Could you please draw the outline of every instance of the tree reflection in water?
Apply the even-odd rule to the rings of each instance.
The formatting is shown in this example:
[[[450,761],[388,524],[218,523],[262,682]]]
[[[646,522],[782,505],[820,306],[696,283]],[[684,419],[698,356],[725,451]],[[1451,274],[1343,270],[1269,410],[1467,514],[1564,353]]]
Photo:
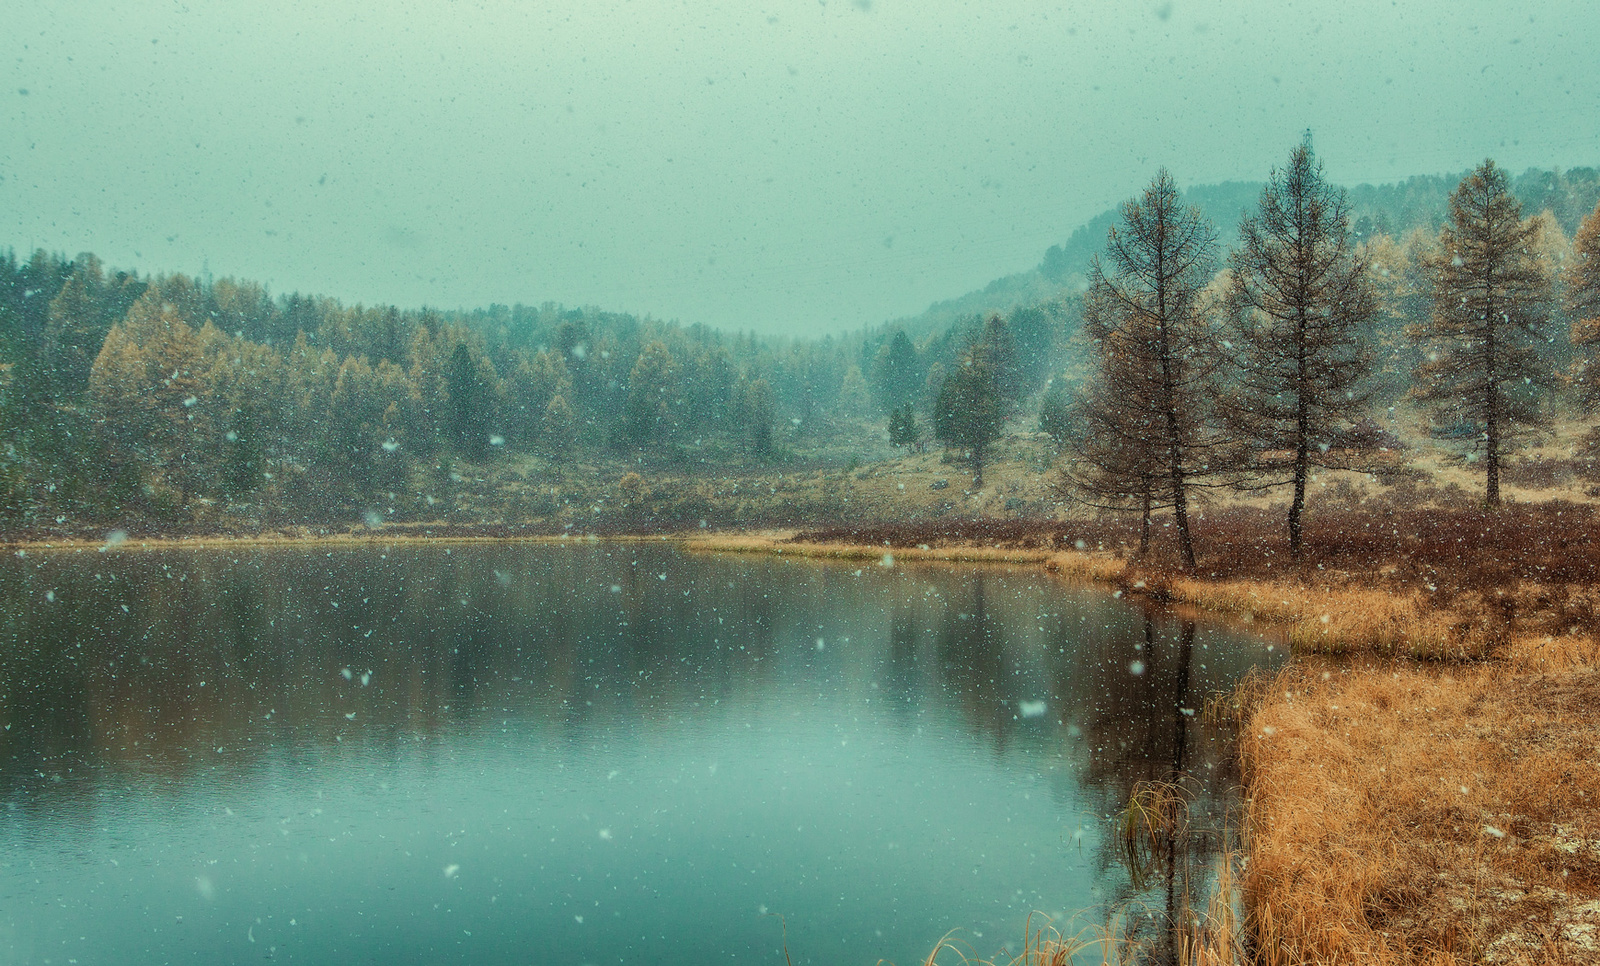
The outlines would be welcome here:
[[[280,779],[301,790],[331,772],[359,778],[401,760],[446,765],[454,751],[513,727],[516,746],[577,764],[636,740],[664,750],[673,736],[798,721],[817,722],[834,748],[839,725],[857,731],[849,748],[924,749],[958,764],[973,746],[1025,789],[1044,790],[1063,826],[1030,856],[1059,880],[1096,882],[1103,898],[1147,901],[1156,912],[1140,922],[1159,958],[1170,958],[1183,897],[1216,850],[1232,793],[1231,740],[1197,716],[1206,693],[1227,687],[1263,653],[1244,639],[1105,596],[1004,569],[866,568],[809,562],[693,557],[659,545],[583,548],[374,548],[334,551],[132,552],[41,555],[0,561],[0,629],[0,806],[15,828],[58,837],[104,826],[124,798],[166,796],[178,808],[195,788],[227,786],[248,794]],[[1137,785],[1157,780],[1185,788],[1197,833],[1164,840],[1156,890],[1134,890],[1109,841],[1079,870],[1070,821],[1091,811],[1108,824]],[[990,833],[1008,834],[1013,813],[1003,807],[971,816]],[[1054,902],[1091,904],[1090,893],[1060,890]],[[928,857],[929,875],[956,871],[947,859]],[[951,795],[932,775],[916,794]],[[884,887],[912,902],[909,880]],[[1003,909],[1015,919],[1018,928],[1030,906]]]
[[[1123,914],[1128,936],[1152,964],[1177,963],[1194,906],[1204,906],[1216,884],[1214,869],[1237,819],[1230,814],[1238,786],[1233,729],[1205,722],[1200,714],[1209,695],[1195,685],[1197,624],[1151,607],[1142,614],[1141,641],[1134,655],[1107,653],[1096,665],[1102,673],[1101,701],[1088,727],[1089,765],[1085,782],[1099,793],[1106,814],[1121,816],[1131,835],[1143,835],[1143,848],[1131,848],[1115,835],[1107,840],[1101,854],[1101,868],[1124,867],[1130,873],[1109,907]]]

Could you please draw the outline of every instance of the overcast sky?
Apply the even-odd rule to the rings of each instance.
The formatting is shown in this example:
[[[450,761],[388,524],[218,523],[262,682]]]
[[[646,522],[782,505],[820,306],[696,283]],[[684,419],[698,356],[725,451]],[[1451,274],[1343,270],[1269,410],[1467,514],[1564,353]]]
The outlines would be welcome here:
[[[1263,179],[1310,127],[1330,178],[1347,184],[1462,171],[1490,155],[1505,167],[1600,165],[1600,4],[1590,0],[1405,0],[1037,3],[1020,0],[542,0],[273,0],[89,0],[15,5],[0,36],[0,247],[95,252],[114,267],[231,275],[356,302],[455,307],[552,300],[727,327],[815,334],[885,321],[1030,266],[1085,219],[1137,192],[1163,164],[1184,184]]]

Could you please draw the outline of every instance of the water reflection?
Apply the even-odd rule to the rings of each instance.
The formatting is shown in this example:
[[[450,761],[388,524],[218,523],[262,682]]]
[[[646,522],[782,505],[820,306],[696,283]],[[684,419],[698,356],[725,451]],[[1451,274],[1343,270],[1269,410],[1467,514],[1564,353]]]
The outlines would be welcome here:
[[[1053,584],[1030,572],[865,567],[687,556],[663,545],[562,547],[392,547],[385,550],[59,553],[10,558],[0,568],[0,823],[0,950],[17,963],[94,954],[130,963],[228,961],[268,954],[287,961],[486,962],[538,961],[781,962],[781,929],[762,912],[785,913],[794,962],[917,961],[949,926],[969,926],[980,952],[1019,937],[1028,911],[1067,912],[1128,890],[1125,876],[1096,847],[1104,819],[1135,781],[1181,771],[1194,775],[1199,799],[1225,808],[1227,747],[1186,712],[1264,655],[1260,645]]]

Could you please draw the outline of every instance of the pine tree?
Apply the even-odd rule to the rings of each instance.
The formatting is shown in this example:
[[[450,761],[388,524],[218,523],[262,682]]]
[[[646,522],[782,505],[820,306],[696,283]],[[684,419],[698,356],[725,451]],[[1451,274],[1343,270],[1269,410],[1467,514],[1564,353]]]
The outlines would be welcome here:
[[[1303,541],[1302,519],[1310,468],[1340,466],[1341,453],[1330,445],[1338,432],[1364,415],[1369,397],[1364,383],[1371,370],[1370,355],[1360,336],[1376,314],[1376,300],[1366,280],[1366,263],[1353,251],[1345,193],[1324,181],[1308,138],[1293,151],[1287,168],[1275,172],[1261,194],[1258,210],[1241,223],[1239,248],[1232,254],[1228,296],[1233,384],[1226,411],[1234,438],[1252,447],[1248,463],[1259,486],[1293,485],[1288,520],[1291,556],[1299,558]]]
[[[104,277],[99,261],[92,255],[84,254],[79,256],[67,282],[49,303],[43,340],[43,366],[49,393],[53,402],[58,405],[74,401],[86,391],[89,374],[110,322],[103,318]]]
[[[557,353],[549,351],[538,351],[531,359],[518,353],[508,383],[515,417],[512,421],[513,437],[521,441],[530,441],[538,438],[542,431],[542,422],[551,400],[556,396],[571,396],[572,382],[563,357]]]
[[[488,457],[494,419],[494,392],[489,378],[493,374],[484,372],[488,360],[479,361],[465,342],[457,342],[445,370],[446,407],[445,432],[459,454],[469,460],[482,461]]]
[[[1070,403],[1066,394],[1059,386],[1051,386],[1040,400],[1039,431],[1049,436],[1058,448],[1065,446],[1073,433],[1073,423]]]
[[[883,412],[890,412],[908,402],[913,402],[924,375],[922,361],[915,347],[904,331],[898,329],[888,343],[879,351],[872,368],[872,389],[875,401]]]
[[[908,403],[890,413],[888,421],[888,433],[891,444],[897,447],[916,445],[920,436],[920,430],[917,424],[912,404]]]
[[[541,445],[546,453],[553,456],[562,454],[575,442],[576,418],[564,395],[556,394],[551,397],[544,410],[540,432]]]
[[[974,470],[974,485],[982,487],[986,449],[999,438],[1009,412],[1009,404],[1003,390],[1000,360],[1006,346],[997,347],[980,338],[968,351],[940,386],[934,409],[934,434],[941,442],[967,450]]]
[[[774,449],[775,398],[769,382],[763,377],[739,383],[735,393],[737,417],[744,438],[751,453],[761,457],[770,456]]]
[[[1510,193],[1508,176],[1489,159],[1462,181],[1449,198],[1449,222],[1441,229],[1438,253],[1428,263],[1434,285],[1431,317],[1414,334],[1430,350],[1417,375],[1416,398],[1434,405],[1436,427],[1446,431],[1465,423],[1480,442],[1486,477],[1485,502],[1492,507],[1500,505],[1500,465],[1505,445],[1517,435],[1545,425],[1549,418],[1539,410],[1539,393],[1552,385],[1551,370],[1542,354],[1551,298],[1551,279],[1532,251],[1537,226],[1521,218],[1520,205]]]

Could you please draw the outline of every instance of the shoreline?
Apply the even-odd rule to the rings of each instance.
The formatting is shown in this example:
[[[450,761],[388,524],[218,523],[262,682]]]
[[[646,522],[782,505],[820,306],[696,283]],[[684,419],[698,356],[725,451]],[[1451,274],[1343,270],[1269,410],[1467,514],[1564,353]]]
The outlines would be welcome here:
[[[1246,811],[1240,891],[1246,944],[1258,951],[1255,962],[1410,963],[1600,961],[1600,727],[1589,720],[1600,698],[1600,641],[1592,635],[1490,634],[1454,609],[1431,607],[1424,597],[1369,587],[1323,588],[1297,581],[1208,580],[1140,567],[1106,552],[950,548],[889,549],[897,560],[1038,562],[1051,574],[1284,632],[1291,650],[1290,664],[1271,678],[1243,683],[1234,695]],[[795,544],[745,537],[700,542],[708,550],[845,559],[882,558],[886,548],[862,544]],[[1209,945],[1199,958],[1213,962]]]

